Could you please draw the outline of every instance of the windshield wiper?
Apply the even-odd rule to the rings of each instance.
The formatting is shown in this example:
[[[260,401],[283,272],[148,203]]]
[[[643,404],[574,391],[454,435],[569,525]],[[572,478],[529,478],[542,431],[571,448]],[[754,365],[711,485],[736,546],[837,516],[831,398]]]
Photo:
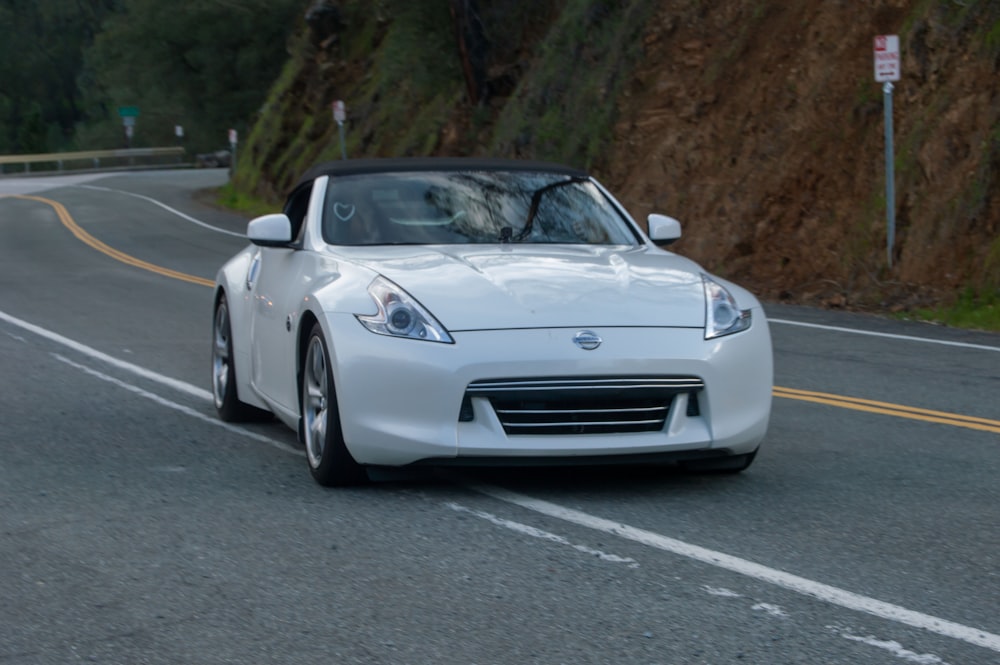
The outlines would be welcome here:
[[[587,182],[589,178],[577,176],[573,176],[566,180],[555,182],[542,187],[534,191],[525,224],[521,231],[514,237],[514,241],[521,241],[530,234],[543,194],[551,190],[567,185]]]

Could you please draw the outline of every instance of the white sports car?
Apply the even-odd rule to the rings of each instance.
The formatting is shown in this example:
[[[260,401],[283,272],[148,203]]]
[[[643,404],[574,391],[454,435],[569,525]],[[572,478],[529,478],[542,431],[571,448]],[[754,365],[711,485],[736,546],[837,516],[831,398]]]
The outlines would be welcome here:
[[[529,162],[462,159],[410,159],[402,160],[346,160],[313,167],[290,194],[283,211],[249,221],[249,246],[223,265],[217,276],[213,333],[212,380],[217,413],[227,422],[272,414],[299,432],[313,477],[322,485],[343,485],[366,479],[365,466],[668,463],[706,471],[741,471],[751,464],[768,425],[772,386],[772,352],[768,326],[760,304],[749,292],[707,273],[694,262],[659,248],[681,237],[679,222],[663,215],[648,216],[648,235],[595,179],[574,168]]]

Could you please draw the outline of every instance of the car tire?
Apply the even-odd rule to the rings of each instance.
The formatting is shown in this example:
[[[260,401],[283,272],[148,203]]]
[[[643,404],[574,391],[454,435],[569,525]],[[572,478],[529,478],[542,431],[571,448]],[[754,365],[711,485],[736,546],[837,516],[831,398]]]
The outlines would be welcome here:
[[[757,449],[749,453],[721,457],[687,461],[681,464],[683,469],[693,473],[716,474],[737,474],[747,469],[753,462],[757,454]]]
[[[267,411],[242,402],[238,397],[230,318],[226,297],[222,294],[217,301],[213,322],[212,377],[213,400],[219,416],[223,421],[230,422],[260,421],[269,419],[273,416]]]
[[[347,448],[343,435],[328,349],[320,325],[315,323],[308,337],[301,370],[300,429],[311,474],[318,484],[329,487],[359,484],[367,481],[367,474],[363,466],[357,463]]]

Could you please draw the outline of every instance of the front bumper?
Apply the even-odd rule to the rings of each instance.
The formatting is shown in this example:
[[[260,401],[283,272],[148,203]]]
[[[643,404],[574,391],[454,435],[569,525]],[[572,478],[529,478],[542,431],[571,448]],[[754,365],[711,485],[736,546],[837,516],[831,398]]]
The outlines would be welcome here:
[[[762,311],[755,309],[753,327],[742,333],[706,341],[700,328],[592,327],[604,341],[597,350],[585,351],[572,343],[576,328],[457,332],[452,345],[381,336],[369,332],[351,315],[330,314],[324,322],[328,336],[345,441],[355,460],[366,465],[403,465],[417,462],[556,461],[643,458],[703,451],[710,454],[739,454],[755,451],[766,432],[770,411],[773,370],[770,337]],[[655,431],[612,433],[508,434],[488,397],[472,394],[466,402],[465,421],[459,421],[469,385],[476,382],[525,378],[672,377],[696,377],[703,385],[694,395],[698,409],[688,408],[688,393],[670,402],[663,426]],[[468,419],[470,403],[474,417]]]

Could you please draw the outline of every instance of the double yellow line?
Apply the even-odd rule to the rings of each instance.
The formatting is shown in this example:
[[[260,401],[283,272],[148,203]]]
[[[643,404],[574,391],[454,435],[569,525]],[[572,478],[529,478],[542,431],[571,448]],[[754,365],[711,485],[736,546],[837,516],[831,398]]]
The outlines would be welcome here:
[[[82,242],[102,253],[123,263],[164,276],[175,279],[210,287],[214,286],[214,282],[210,280],[155,265],[138,259],[113,248],[90,235],[78,225],[63,205],[58,202],[41,197],[26,195],[12,195],[13,198],[36,201],[46,204],[53,208],[63,225],[71,231]]]
[[[996,433],[1000,433],[1000,421],[900,405],[896,404],[819,392],[794,389],[775,386],[773,390],[773,396],[821,404],[867,412],[917,420]]]
[[[1000,421],[918,408],[871,400],[775,386],[772,393],[776,397],[804,401],[842,408],[989,432],[1000,433]],[[62,223],[80,240],[89,246],[123,263],[171,278],[210,287],[215,286],[213,281],[158,266],[135,258],[111,247],[91,236],[76,223],[63,205],[55,201],[41,197],[25,195],[12,195],[16,198],[41,202],[52,207]]]

